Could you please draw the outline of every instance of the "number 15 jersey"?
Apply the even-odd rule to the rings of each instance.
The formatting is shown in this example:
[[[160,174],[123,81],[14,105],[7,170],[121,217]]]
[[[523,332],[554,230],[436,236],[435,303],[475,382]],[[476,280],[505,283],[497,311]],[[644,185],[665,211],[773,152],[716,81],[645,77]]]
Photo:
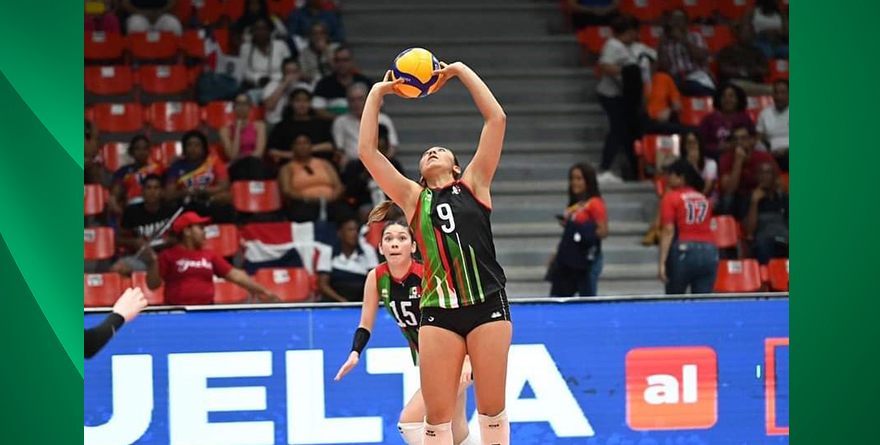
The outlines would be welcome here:
[[[417,364],[419,323],[421,319],[419,304],[421,296],[421,286],[423,271],[423,265],[413,260],[410,269],[405,276],[398,280],[393,277],[386,261],[375,268],[375,275],[378,293],[381,300],[400,328],[410,347],[414,364]]]
[[[490,220],[491,209],[477,200],[470,188],[461,181],[457,180],[447,186],[436,190],[426,188],[421,192],[411,224],[424,264],[421,307],[458,308],[482,303],[504,289],[506,280],[503,270],[497,261]]]

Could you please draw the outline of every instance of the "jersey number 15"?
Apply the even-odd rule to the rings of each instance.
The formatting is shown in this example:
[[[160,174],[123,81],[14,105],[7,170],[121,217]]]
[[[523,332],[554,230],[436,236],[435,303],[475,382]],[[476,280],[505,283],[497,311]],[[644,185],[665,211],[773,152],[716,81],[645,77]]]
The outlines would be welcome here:
[[[417,320],[415,314],[409,308],[414,304],[410,301],[390,301],[390,305],[399,326],[403,328],[408,326],[415,327],[419,325],[419,320]]]

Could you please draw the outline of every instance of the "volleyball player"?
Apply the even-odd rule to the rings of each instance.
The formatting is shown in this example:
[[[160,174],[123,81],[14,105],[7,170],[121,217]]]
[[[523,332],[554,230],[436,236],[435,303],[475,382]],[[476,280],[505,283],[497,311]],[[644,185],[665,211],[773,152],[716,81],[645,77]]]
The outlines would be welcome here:
[[[432,147],[423,154],[418,165],[422,180],[418,184],[401,175],[377,149],[378,113],[384,96],[392,92],[395,84],[404,80],[390,81],[390,71],[383,81],[375,84],[368,95],[361,121],[359,139],[359,157],[384,192],[402,208],[413,230],[425,263],[422,282],[421,327],[419,334],[421,388],[426,407],[425,445],[448,445],[453,443],[452,427],[460,370],[466,354],[471,360],[482,444],[508,445],[510,428],[505,410],[506,374],[512,327],[505,290],[505,274],[496,259],[490,219],[491,207],[490,186],[500,158],[507,116],[489,89],[473,70],[459,62],[448,65],[441,63],[440,84],[457,77],[469,91],[485,121],[477,150],[469,166],[463,171],[452,151],[442,147]]]
[[[351,353],[336,375],[335,380],[339,381],[358,364],[360,356],[370,337],[381,298],[386,308],[396,321],[409,344],[413,358],[414,364],[418,364],[419,301],[421,297],[422,264],[415,261],[412,256],[416,249],[411,231],[404,220],[392,220],[384,227],[378,250],[388,260],[369,272],[365,286],[361,319],[355,334]],[[408,445],[421,445],[425,412],[421,391],[417,391],[401,412],[397,430]],[[468,442],[469,434],[465,411],[467,388],[471,383],[471,370],[467,359],[462,370],[452,427],[454,444],[464,444]]]

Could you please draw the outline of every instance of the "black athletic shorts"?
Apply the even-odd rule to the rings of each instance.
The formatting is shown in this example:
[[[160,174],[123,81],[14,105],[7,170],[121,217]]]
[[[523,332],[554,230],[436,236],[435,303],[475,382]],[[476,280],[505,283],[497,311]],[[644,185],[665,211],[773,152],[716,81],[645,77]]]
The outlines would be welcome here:
[[[484,303],[452,309],[434,307],[422,308],[420,326],[436,326],[454,332],[464,338],[473,330],[483,324],[499,321],[511,321],[510,312],[506,294],[503,290],[493,295],[487,297]]]

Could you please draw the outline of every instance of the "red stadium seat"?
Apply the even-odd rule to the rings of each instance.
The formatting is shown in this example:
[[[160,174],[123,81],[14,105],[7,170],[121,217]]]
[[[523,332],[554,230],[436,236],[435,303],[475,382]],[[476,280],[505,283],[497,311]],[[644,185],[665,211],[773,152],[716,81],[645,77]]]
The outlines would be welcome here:
[[[133,87],[133,76],[129,67],[125,66],[86,66],[84,75],[86,91],[93,94],[105,96],[122,95],[132,92]]]
[[[645,165],[656,165],[656,156],[658,152],[666,152],[672,155],[678,156],[680,151],[680,137],[677,135],[646,135],[640,140],[635,142],[634,149],[639,158],[639,171],[640,177],[644,179],[646,177],[645,170]]]
[[[170,165],[175,160],[183,155],[182,145],[180,141],[167,141],[162,143],[158,146],[153,148],[151,152],[151,158],[158,163],[166,167]]]
[[[90,32],[86,31],[85,34],[84,59],[88,61],[103,61],[118,60],[123,58],[125,47],[125,41],[121,34],[113,32],[95,31]]]
[[[192,11],[192,7],[191,0],[178,0],[175,4],[173,14],[179,19],[181,23],[185,25],[189,23],[191,17]]]
[[[754,4],[755,0],[717,0],[717,5],[721,14],[728,19],[735,21],[739,20],[747,11]]]
[[[108,227],[84,228],[84,260],[98,260],[111,258],[114,254],[115,248],[115,242],[113,229]]]
[[[249,294],[247,290],[236,284],[215,276],[214,281],[215,290],[214,295],[214,304],[234,304],[243,303],[248,300]]]
[[[239,20],[244,14],[245,6],[245,0],[226,0],[223,5],[224,10],[224,14],[231,22],[235,22]]]
[[[106,202],[107,193],[103,187],[97,184],[84,185],[84,215],[87,216],[101,214],[104,210]]]
[[[187,57],[198,59],[202,59],[206,57],[205,38],[205,31],[200,29],[198,30],[186,30],[183,35],[181,42],[181,46]]]
[[[198,21],[203,25],[212,25],[219,21],[223,17],[225,10],[223,3],[219,0],[204,0],[195,5]]]
[[[694,25],[689,29],[693,32],[697,32],[703,37],[706,42],[708,50],[712,53],[718,53],[721,49],[734,43],[733,35],[729,27],[721,25],[717,26],[698,25]]]
[[[619,4],[619,10],[622,14],[632,16],[642,22],[652,22],[660,18],[664,13],[666,4],[666,0],[621,0]]]
[[[134,58],[140,60],[164,60],[176,58],[179,48],[179,38],[174,34],[170,32],[163,32],[149,31],[129,34],[127,38],[129,49]]]
[[[119,103],[117,104],[96,104],[93,108],[96,123],[100,131],[104,132],[119,133],[124,133],[139,132],[143,124],[143,111],[141,105],[136,103]]]
[[[291,12],[295,9],[296,5],[295,0],[268,0],[267,4],[269,12],[273,15],[283,18],[288,17]]]
[[[710,227],[713,233],[715,240],[715,244],[720,248],[724,249],[738,246],[739,239],[739,227],[737,221],[731,216],[714,216],[710,222]]]
[[[143,271],[133,272],[131,277],[132,281],[132,286],[140,288],[148,302],[149,305],[160,305],[164,304],[164,284],[155,290],[150,290],[146,281],[147,272]]]
[[[234,104],[230,101],[215,101],[209,103],[202,108],[202,120],[210,127],[218,130],[222,128],[231,126],[235,121],[235,117],[233,109]],[[258,107],[252,107],[249,117],[250,122],[261,118],[262,110]]]
[[[266,213],[276,211],[281,208],[281,200],[280,191],[276,180],[270,180],[268,181],[235,181],[232,185],[233,204],[236,209],[241,212],[252,213]]]
[[[109,171],[114,172],[123,166],[131,163],[134,161],[128,153],[128,148],[129,144],[124,142],[115,142],[111,143],[103,144],[101,155],[104,167]]]
[[[643,25],[640,30],[640,41],[646,45],[654,48],[658,48],[659,41],[663,34],[663,30],[662,26],[654,25]]]
[[[789,258],[782,259],[778,258],[776,259],[771,259],[768,265],[768,275],[770,288],[775,291],[789,291]]]
[[[376,249],[380,243],[385,224],[384,222],[374,222],[369,224],[367,232],[365,236],[366,241]]]
[[[162,132],[184,132],[195,129],[199,126],[200,120],[200,108],[196,102],[156,102],[149,107],[147,113],[149,122],[153,128]]]
[[[223,257],[229,257],[234,255],[239,251],[240,245],[238,230],[236,226],[232,224],[215,224],[204,227],[205,239],[204,248],[210,250]]]
[[[610,27],[606,26],[593,26],[582,29],[577,32],[577,38],[580,44],[590,52],[595,54],[599,54],[606,40],[612,37],[612,32]]]
[[[222,50],[226,54],[230,54],[229,30],[226,28],[218,28],[213,31],[213,35],[214,39],[218,44]]]
[[[747,110],[746,110],[753,122],[757,122],[758,117],[761,111],[765,108],[773,105],[773,98],[769,94],[764,96],[749,96],[747,100]]]
[[[171,95],[183,93],[189,88],[188,71],[184,65],[144,65],[138,71],[138,80],[144,93],[159,95]]]
[[[774,59],[769,62],[769,68],[768,81],[773,82],[780,80],[789,80],[789,61],[786,59]]]
[[[84,307],[111,307],[121,295],[124,289],[121,275],[114,273],[105,273],[101,274],[84,274]]]
[[[698,126],[704,117],[713,111],[712,97],[682,97],[682,124],[693,126]]]
[[[309,299],[311,292],[311,281],[308,272],[303,268],[269,268],[258,270],[254,278],[260,284],[269,291],[277,295],[285,302],[301,302]]]
[[[722,260],[719,262],[718,271],[715,284],[715,291],[722,293],[751,292],[755,292],[760,290],[762,286],[759,264],[755,259],[747,259],[745,260]]]
[[[672,9],[683,9],[690,19],[705,18],[711,16],[715,8],[714,0],[672,0]]]

